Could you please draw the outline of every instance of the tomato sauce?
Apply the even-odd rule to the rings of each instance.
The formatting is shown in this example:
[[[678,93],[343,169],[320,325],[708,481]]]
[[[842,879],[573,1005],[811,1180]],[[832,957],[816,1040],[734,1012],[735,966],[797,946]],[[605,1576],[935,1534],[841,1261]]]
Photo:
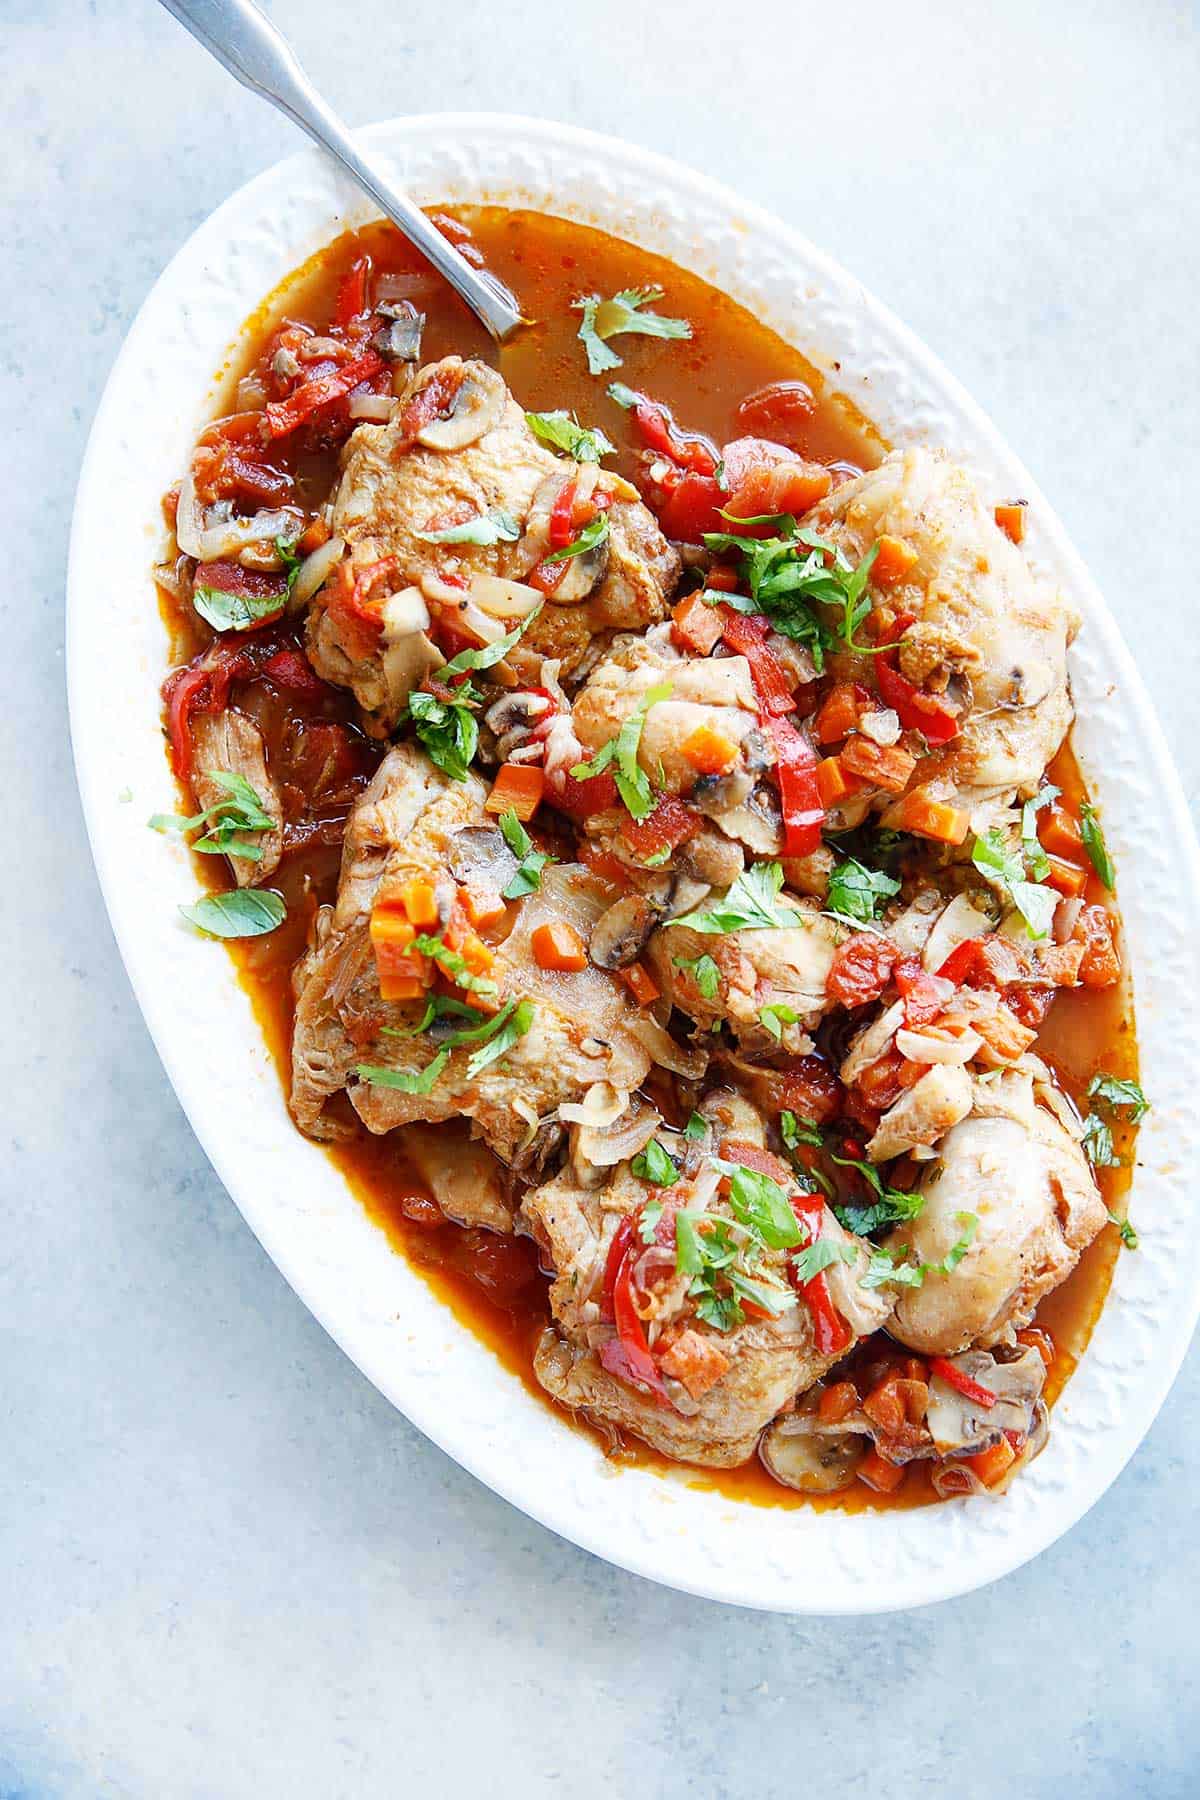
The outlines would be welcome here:
[[[669,344],[634,336],[621,337],[619,380],[666,403],[686,426],[723,443],[740,434],[774,435],[811,458],[857,470],[874,466],[889,447],[873,426],[794,349],[727,296],[659,257],[585,227],[530,212],[483,206],[440,215],[466,228],[488,267],[513,290],[532,325],[499,351],[457,296],[390,227],[381,223],[347,234],[316,255],[273,293],[247,323],[212,395],[214,417],[238,410],[238,383],[260,366],[264,348],[288,319],[324,329],[333,316],[340,284],[362,255],[399,280],[425,317],[422,362],[455,352],[497,364],[519,402],[529,410],[572,409],[584,424],[600,426],[619,449],[615,467],[632,479],[639,446],[630,417],[587,372],[572,303],[583,292],[662,287],[662,311],[690,320],[693,337]],[[239,689],[238,705],[260,724],[288,807],[305,823],[285,825],[285,858],[271,882],[289,902],[286,922],[267,937],[229,945],[285,1085],[289,1079],[292,971],[318,906],[335,898],[343,820],[386,748],[362,736],[349,695],[302,696],[251,682]],[[547,1281],[531,1244],[441,1222],[397,1141],[365,1135],[327,1150],[374,1221],[452,1310],[544,1404],[553,1405],[532,1375],[532,1350],[548,1317]],[[1073,990],[1058,995],[1036,1045],[1078,1101],[1096,1070],[1135,1077],[1138,1064],[1128,983],[1107,991]],[[781,1487],[756,1461],[738,1470],[709,1472],[673,1463],[635,1440],[594,1432],[609,1454],[672,1479],[764,1505],[856,1509],[920,1506],[935,1499],[926,1464],[914,1465],[899,1492],[885,1497],[858,1482],[846,1493],[816,1499]],[[1083,1352],[1105,1297],[1119,1247],[1116,1231],[1102,1231],[1070,1279],[1040,1306],[1036,1322],[1051,1333],[1056,1348],[1046,1398],[1056,1399]],[[302,431],[285,440],[271,463],[293,479],[299,501],[315,508],[336,481],[338,448]],[[174,661],[185,661],[213,639],[194,613],[159,590]],[[1085,790],[1069,744],[1047,772],[1073,804]],[[1107,1205],[1123,1213],[1129,1170],[1098,1171]],[[298,627],[268,627],[269,651],[300,644]],[[1116,1152],[1128,1159],[1134,1133],[1114,1123]],[[764,404],[746,406],[747,396],[778,382],[785,387]],[[202,879],[217,881],[212,858],[194,858]],[[1088,901],[1109,899],[1089,876]]]

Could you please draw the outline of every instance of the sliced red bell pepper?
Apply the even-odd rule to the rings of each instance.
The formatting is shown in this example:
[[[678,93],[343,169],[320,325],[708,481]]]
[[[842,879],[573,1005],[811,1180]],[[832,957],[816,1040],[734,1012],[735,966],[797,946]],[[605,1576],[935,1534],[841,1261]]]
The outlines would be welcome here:
[[[997,1395],[968,1376],[950,1361],[941,1357],[933,1357],[930,1362],[930,1371],[977,1405],[989,1409],[996,1405]]]
[[[810,743],[787,718],[769,716],[764,719],[774,742],[777,755],[776,777],[779,785],[784,829],[784,857],[805,857],[821,847],[822,826],[826,816],[817,783],[818,758]]]
[[[370,256],[362,256],[356,260],[339,283],[335,305],[334,323],[337,328],[344,330],[353,320],[366,311],[366,286],[371,267]]]
[[[795,700],[792,681],[783,667],[764,645],[771,628],[765,618],[743,614],[723,603],[717,610],[721,618],[723,638],[732,650],[747,657],[760,707],[765,714],[776,715],[794,710]]]
[[[961,721],[958,713],[937,696],[929,694],[909,681],[891,663],[887,656],[875,658],[875,672],[879,693],[889,707],[895,710],[904,729],[919,730],[930,744],[940,745],[950,741],[959,734]]]
[[[638,393],[633,409],[635,422],[643,441],[648,448],[658,451],[683,468],[703,476],[715,476],[719,459],[715,446],[701,435],[683,433],[676,424],[668,408]]]
[[[338,369],[304,383],[283,401],[269,404],[263,411],[269,438],[276,438],[294,431],[317,411],[331,402],[344,398],[358,386],[380,372],[384,366],[382,357],[372,349]]]
[[[568,479],[561,487],[550,511],[548,538],[551,548],[557,550],[567,547],[574,537],[573,516],[577,487],[577,479]]]
[[[953,982],[957,985],[962,985],[975,968],[978,962],[982,939],[976,938],[969,938],[957,945],[947,956],[937,971],[939,977]]]
[[[820,1355],[837,1354],[849,1347],[853,1334],[847,1323],[836,1310],[830,1297],[824,1271],[802,1283],[796,1275],[794,1261],[789,1258],[788,1267],[793,1285],[809,1307],[813,1323],[814,1345]],[[808,1230],[810,1245],[821,1237],[824,1204],[820,1194],[792,1194],[790,1198],[792,1207],[798,1219]]]
[[[174,772],[183,781],[190,777],[192,766],[191,717],[197,711],[217,710],[225,704],[232,681],[242,674],[251,672],[256,665],[254,654],[244,646],[218,642],[194,662],[174,671],[164,682],[162,691],[167,713],[167,725]]]
[[[617,1277],[626,1254],[633,1244],[635,1227],[633,1214],[627,1214],[619,1221],[611,1241],[605,1265],[602,1293],[602,1315],[611,1320],[614,1316],[614,1293]]]
[[[644,1326],[634,1303],[631,1266],[637,1247],[635,1240],[635,1215],[627,1215],[617,1227],[606,1262],[604,1288],[604,1301],[616,1327],[617,1337],[601,1345],[599,1353],[601,1364],[613,1375],[650,1394],[659,1404],[669,1406],[670,1402],[660,1371],[649,1349]]]

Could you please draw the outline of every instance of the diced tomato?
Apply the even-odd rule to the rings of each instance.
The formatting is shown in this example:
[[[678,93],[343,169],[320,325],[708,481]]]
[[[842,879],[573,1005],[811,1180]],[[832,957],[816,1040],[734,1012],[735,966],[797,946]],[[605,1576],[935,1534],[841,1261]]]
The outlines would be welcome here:
[[[330,695],[335,691],[314,672],[305,654],[297,648],[281,649],[267,660],[262,671],[279,687],[307,698],[319,699]]]
[[[661,1358],[661,1367],[665,1372],[681,1382],[694,1400],[698,1400],[719,1382],[730,1366],[730,1359],[710,1337],[687,1327],[671,1344]]]
[[[1112,986],[1120,977],[1121,963],[1116,941],[1114,920],[1103,905],[1091,904],[1082,908],[1074,928],[1073,939],[1085,943],[1084,955],[1079,967],[1079,981],[1088,988],[1102,988]]]
[[[581,822],[618,807],[619,798],[613,773],[608,768],[597,775],[579,779],[565,771],[548,780],[545,797],[557,809],[575,821]]]
[[[854,1007],[878,1000],[888,985],[899,954],[889,941],[872,933],[856,933],[836,948],[826,983],[826,992],[829,998],[847,1007]]]
[[[233,596],[258,599],[278,598],[281,610],[287,598],[286,577],[280,573],[254,570],[227,558],[197,565],[194,581],[196,588],[210,588]]]
[[[720,514],[729,497],[713,476],[687,471],[671,488],[657,510],[660,527],[667,536],[679,542],[691,544],[698,544],[705,533],[729,530],[730,526]]]
[[[920,731],[930,744],[939,745],[950,741],[960,732],[961,721],[959,713],[941,697],[928,694],[906,679],[886,655],[874,658],[876,682],[881,696],[887,705],[896,711],[904,728]]]
[[[768,1150],[743,1140],[727,1137],[721,1141],[719,1152],[721,1158],[767,1177],[786,1189],[794,1185],[795,1177],[788,1165]]]
[[[673,608],[671,634],[678,647],[701,656],[708,656],[722,637],[722,618],[718,609],[705,603],[696,593],[684,599]]]
[[[422,429],[448,414],[463,382],[464,374],[461,366],[446,367],[439,365],[431,376],[407,401],[400,418],[397,449],[402,452],[410,450]]]
[[[391,590],[390,584],[399,566],[398,558],[389,555],[372,564],[356,564],[349,558],[338,564],[326,585],[326,612],[331,624],[336,626],[341,645],[354,661],[366,661],[375,653],[383,627],[381,606]]]
[[[398,1202],[399,1208],[405,1219],[426,1229],[437,1229],[447,1223],[446,1217],[439,1205],[429,1194],[417,1191],[400,1193]]]
[[[697,811],[676,796],[661,796],[652,814],[640,821],[627,817],[622,819],[620,835],[636,860],[643,863],[665,851],[670,852],[696,835],[702,827],[703,819]]]
[[[834,1068],[817,1054],[812,1054],[793,1059],[782,1079],[778,1095],[780,1109],[793,1112],[798,1118],[810,1120],[819,1125],[835,1115],[841,1102],[843,1092],[841,1083]]]
[[[349,395],[354,389],[380,372],[385,366],[381,357],[375,350],[368,350],[359,357],[337,369],[303,383],[284,401],[268,404],[263,413],[269,437],[274,438],[289,434],[324,407]]]
[[[801,442],[815,406],[812,390],[804,382],[797,380],[781,380],[766,384],[745,397],[736,409],[735,418],[738,426],[747,432],[794,446]]]
[[[903,1093],[926,1073],[927,1066],[909,1061],[893,1046],[857,1076],[855,1088],[858,1097],[874,1113],[884,1112],[897,1101]]]
[[[699,434],[681,431],[667,407],[638,393],[633,410],[635,423],[644,444],[665,456],[682,468],[704,476],[714,476],[720,457],[711,440]]]
[[[894,967],[893,978],[898,991],[905,1002],[905,1022],[911,1028],[932,1022],[945,1009],[949,996],[945,982],[924,970],[918,958],[901,958]]]
[[[829,493],[832,483],[830,473],[823,464],[785,457],[751,463],[737,479],[730,472],[730,460],[736,445],[726,449],[726,473],[732,490],[725,504],[725,513],[731,516],[724,529],[738,531],[735,519],[751,519],[761,515],[803,514]],[[769,527],[749,528],[764,533]],[[774,451],[776,446],[764,446]]]

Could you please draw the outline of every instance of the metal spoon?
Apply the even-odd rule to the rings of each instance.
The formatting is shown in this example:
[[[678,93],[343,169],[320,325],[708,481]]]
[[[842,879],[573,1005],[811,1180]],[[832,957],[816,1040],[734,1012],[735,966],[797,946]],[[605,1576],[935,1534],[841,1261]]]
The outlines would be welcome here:
[[[494,278],[472,267],[389,178],[356,147],[349,133],[315,89],[284,38],[251,0],[160,0],[164,7],[243,85],[270,101],[345,168],[408,240],[413,243],[456,290],[495,339],[501,343],[524,321],[511,295]]]

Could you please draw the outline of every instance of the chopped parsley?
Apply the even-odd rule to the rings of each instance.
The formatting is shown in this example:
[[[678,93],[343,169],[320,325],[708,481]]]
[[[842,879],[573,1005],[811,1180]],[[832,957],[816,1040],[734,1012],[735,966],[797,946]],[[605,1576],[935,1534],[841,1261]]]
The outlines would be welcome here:
[[[521,536],[521,526],[517,519],[504,509],[496,507],[443,530],[428,532],[416,531],[413,535],[421,541],[438,544],[467,544],[490,547],[502,542],[517,542]]]
[[[620,366],[623,359],[609,347],[607,340],[622,334],[635,334],[663,339],[686,339],[692,336],[692,326],[685,320],[663,316],[645,309],[665,296],[658,286],[622,290],[608,300],[592,294],[572,303],[573,310],[582,312],[582,320],[577,334],[587,353],[589,372],[595,376]]]
[[[672,1186],[678,1177],[678,1166],[657,1139],[651,1139],[644,1149],[633,1158],[630,1165],[632,1173],[642,1180],[658,1186]]]
[[[674,684],[666,682],[648,688],[632,714],[623,723],[616,737],[610,740],[588,761],[574,765],[569,773],[577,780],[585,780],[602,773],[615,761],[615,779],[618,792],[628,811],[635,820],[642,820],[655,810],[657,799],[647,775],[638,762],[638,751],[645,719],[651,708],[670,696]]]
[[[1098,1074],[1090,1081],[1087,1091],[1088,1098],[1110,1114],[1127,1117],[1129,1123],[1138,1124],[1150,1110],[1150,1104],[1138,1082],[1106,1074]]]
[[[656,1199],[647,1199],[640,1208],[636,1227],[639,1238],[645,1246],[654,1243],[658,1225],[664,1211],[662,1202]]]
[[[783,871],[779,862],[761,862],[753,865],[738,876],[723,898],[706,907],[668,922],[672,926],[686,927],[703,934],[719,935],[746,929],[775,929],[807,925],[804,915],[793,908],[778,905],[778,898],[783,886]]]
[[[838,864],[830,878],[826,905],[828,911],[859,924],[872,924],[884,904],[901,890],[901,882],[881,870],[871,870],[852,856]]]
[[[772,1003],[763,1007],[759,1013],[759,1022],[778,1043],[782,1041],[784,1027],[800,1023],[800,1016],[786,1003]]]
[[[853,1169],[863,1178],[876,1197],[868,1206],[836,1203],[833,1209],[840,1223],[857,1235],[866,1235],[883,1227],[911,1220],[918,1216],[924,1207],[924,1197],[918,1189],[906,1190],[893,1187],[884,1182],[876,1167],[864,1160],[840,1157],[830,1151],[831,1160],[839,1166]]]
[[[465,781],[478,746],[479,733],[475,710],[484,697],[469,679],[453,687],[453,699],[443,699],[425,689],[417,689],[409,696],[408,713],[417,737],[437,767],[456,781]],[[508,654],[541,611],[538,606],[511,631],[494,642],[473,650],[463,650],[437,672],[434,678],[445,690],[456,678],[493,667]]]
[[[496,982],[490,978],[473,975],[461,954],[445,945],[441,937],[422,933],[414,939],[412,948],[415,952],[429,957],[438,963],[439,967],[450,977],[454,984],[464,991],[477,993],[486,998],[495,997],[499,991]]]
[[[715,551],[735,550],[742,559],[741,571],[751,592],[749,598],[736,594],[713,594],[711,603],[726,603],[739,612],[765,615],[775,630],[807,646],[818,674],[824,672],[826,655],[838,650],[871,655],[884,647],[860,643],[854,635],[871,608],[867,585],[877,545],[854,567],[841,550],[809,528],[799,527],[792,514],[735,521],[740,524],[775,524],[777,536],[755,539],[732,533],[704,533],[705,547]],[[835,616],[832,622],[820,608],[831,608]]]
[[[804,1144],[821,1150],[824,1145],[824,1139],[815,1121],[797,1117],[793,1112],[786,1110],[780,1113],[779,1125],[784,1144],[790,1150],[794,1150]]]
[[[507,900],[515,900],[540,890],[542,872],[547,864],[556,860],[551,854],[534,849],[532,840],[512,808],[500,816],[499,827],[506,844],[518,860],[519,867],[503,891],[502,897]]]
[[[509,1002],[484,1031],[471,1034],[474,1041],[482,1041],[482,1047],[473,1054],[467,1063],[467,1074],[472,1080],[485,1069],[503,1058],[529,1031],[535,1015],[535,1004],[526,998],[516,1002]]]
[[[1121,1164],[1115,1152],[1111,1127],[1097,1114],[1090,1112],[1084,1120],[1081,1147],[1085,1156],[1094,1168],[1115,1167]]]
[[[557,410],[546,413],[525,413],[526,423],[537,438],[551,447],[567,454],[580,463],[598,463],[606,456],[615,454],[615,447],[598,427],[584,428],[565,411]]]
[[[359,1065],[357,1071],[360,1078],[373,1085],[408,1093],[426,1095],[430,1093],[448,1063],[452,1049],[468,1044],[480,1046],[468,1061],[466,1074],[472,1079],[489,1065],[499,1060],[530,1029],[535,1009],[529,1000],[510,1000],[494,1017],[485,1018],[458,1003],[440,1001],[439,996],[427,1004],[426,1013],[419,1025],[406,1031],[384,1027],[384,1034],[397,1037],[416,1035],[437,1017],[453,1012],[472,1016],[476,1022],[450,1034],[425,1069],[415,1073],[373,1065]]]
[[[224,790],[224,795],[210,807],[191,817],[156,814],[147,821],[150,827],[160,832],[184,835],[207,825],[211,828],[201,837],[192,842],[191,849],[207,854],[223,854],[254,862],[262,861],[262,846],[242,835],[273,830],[277,823],[265,810],[259,795],[244,777],[231,771],[204,770],[203,777]]]
[[[843,1242],[823,1237],[808,1246],[792,1259],[797,1281],[807,1283],[835,1264],[851,1264],[857,1259],[857,1247]]]
[[[360,1079],[371,1085],[411,1094],[429,1095],[450,1059],[450,1049],[442,1048],[422,1070],[413,1072],[366,1064],[358,1065],[356,1071]]]
[[[906,1250],[894,1258],[885,1248],[877,1248],[871,1256],[867,1269],[859,1279],[859,1286],[870,1289],[891,1285],[919,1289],[929,1275],[949,1276],[959,1266],[974,1240],[978,1227],[978,1215],[962,1211],[954,1216],[963,1234],[940,1262],[913,1264],[905,1260]]]
[[[1092,805],[1084,800],[1080,809],[1080,826],[1083,843],[1096,874],[1110,892],[1115,888],[1115,871],[1098,817]]]
[[[673,964],[691,975],[702,997],[710,1001],[716,999],[719,992],[720,974],[718,966],[712,957],[705,953],[695,958],[673,958]]]
[[[1025,923],[1028,936],[1037,942],[1046,938],[1059,898],[1057,891],[1027,878],[1024,850],[1009,850],[1001,829],[992,826],[984,838],[976,838],[972,853],[973,866],[992,883],[1006,892]]]
[[[1140,1240],[1137,1232],[1128,1218],[1123,1218],[1108,1208],[1108,1220],[1117,1230],[1125,1248],[1132,1250],[1138,1250]]]

